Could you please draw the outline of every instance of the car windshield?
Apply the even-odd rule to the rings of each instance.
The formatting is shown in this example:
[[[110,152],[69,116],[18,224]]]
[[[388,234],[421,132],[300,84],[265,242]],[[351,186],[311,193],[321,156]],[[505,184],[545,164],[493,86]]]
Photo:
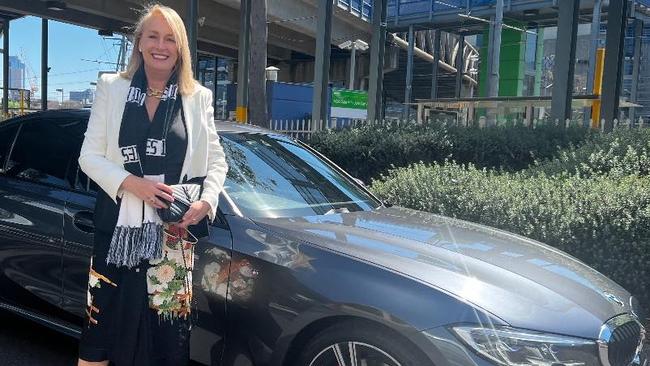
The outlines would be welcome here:
[[[225,184],[226,191],[244,215],[251,218],[268,217],[288,217],[305,216],[368,210],[378,207],[379,203],[372,197],[338,170],[296,142],[284,136],[275,134],[243,133],[231,133],[220,133],[229,168]]]

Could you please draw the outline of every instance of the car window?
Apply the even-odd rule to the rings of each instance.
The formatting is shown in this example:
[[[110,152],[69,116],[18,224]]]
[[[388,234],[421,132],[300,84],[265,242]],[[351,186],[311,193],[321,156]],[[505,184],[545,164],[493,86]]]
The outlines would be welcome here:
[[[0,173],[4,173],[5,169],[5,164],[7,160],[7,155],[10,150],[15,138],[16,133],[18,129],[18,125],[14,125],[10,127],[5,127],[0,129]]]
[[[95,196],[99,188],[96,183],[87,176],[81,169],[78,164],[74,164],[75,168],[74,169],[74,176],[71,178],[74,183],[73,188],[77,190],[90,193]]]
[[[369,210],[377,207],[379,203],[346,176],[315,155],[292,140],[280,135],[245,133],[222,133],[221,137],[229,168],[224,188],[243,214],[249,217],[289,217]]]
[[[63,188],[70,188],[71,184],[66,174],[69,165],[79,144],[74,137],[64,131],[55,124],[47,120],[35,120],[21,125],[17,138],[10,153],[6,166],[6,174],[9,176]]]

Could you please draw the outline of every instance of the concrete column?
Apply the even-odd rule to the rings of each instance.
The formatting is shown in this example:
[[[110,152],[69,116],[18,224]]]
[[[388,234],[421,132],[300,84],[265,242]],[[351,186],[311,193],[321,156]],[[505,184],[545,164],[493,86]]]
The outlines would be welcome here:
[[[49,40],[48,33],[48,20],[44,18],[42,20],[41,54],[41,105],[42,103],[41,110],[47,110],[48,81],[48,44]]]
[[[437,29],[434,30],[433,43],[433,64],[432,69],[431,92],[431,99],[433,100],[437,99],[438,95],[437,91],[438,81],[438,74],[439,68],[440,54],[441,46],[440,48],[441,35],[441,31]]]
[[[375,0],[373,4],[372,27],[372,37],[370,51],[369,95],[368,98],[368,119],[372,121],[383,119],[382,97],[383,91],[383,74],[386,34],[386,16],[387,0]]]
[[[573,92],[574,80],[576,45],[579,8],[579,0],[563,0],[558,2],[559,12],[557,35],[558,34],[556,46],[554,70],[554,79],[552,99],[552,119],[562,121],[571,117],[571,105]]]
[[[640,66],[641,53],[643,30],[643,21],[638,19],[634,23],[635,28],[634,35],[634,55],[632,60],[633,64],[632,82],[631,91],[631,95],[630,99],[635,104],[638,100],[638,90]],[[634,122],[636,118],[636,108],[630,108],[630,119]]]
[[[455,97],[460,99],[462,91],[462,83],[464,72],[464,57],[465,37],[462,33],[459,37],[458,49],[456,55],[455,65],[457,70],[456,76],[455,91]]]
[[[262,127],[268,127],[267,99],[266,90],[267,44],[268,35],[267,16],[267,0],[254,0],[251,2],[250,29],[251,34],[250,45],[249,93],[249,122]]]
[[[594,0],[594,4],[591,28],[591,42],[589,50],[589,64],[587,77],[586,94],[593,94],[596,63],[596,53],[599,46],[599,42],[602,5],[602,0]],[[591,108],[587,107],[584,109],[585,123],[588,123],[591,118]]]
[[[248,84],[250,44],[250,32],[251,0],[241,0],[240,11],[239,47],[238,54],[237,92],[236,113],[236,121],[244,123],[248,121]]]
[[[328,93],[331,46],[332,1],[319,1],[317,13],[316,51],[315,55],[314,74],[313,106],[312,107],[312,129],[316,130],[320,129],[322,123],[327,126],[329,99]]]
[[[187,26],[188,39],[190,51],[192,59],[192,70],[193,68],[195,79],[198,75],[197,39],[198,25],[198,0],[187,0],[188,12],[187,14],[188,18],[186,22]]]
[[[414,25],[409,25],[408,40],[407,65],[405,86],[404,113],[404,119],[409,121],[410,117],[410,112],[411,106],[407,104],[412,103],[412,92],[413,72],[414,60],[413,60],[415,44],[415,40]]]
[[[350,64],[350,69],[349,78],[348,89],[353,90],[355,89],[355,79],[356,57],[356,48],[355,44],[353,44],[351,49]]]
[[[599,44],[600,27],[601,19],[601,10],[602,0],[595,0],[592,18],[591,31],[591,42],[589,52],[589,64],[587,82],[587,94],[592,94],[593,90],[595,73],[596,59],[596,54]]]
[[[8,105],[9,77],[9,19],[2,19],[3,25],[2,31],[3,39],[3,96],[2,94],[3,112],[6,117],[9,111]]]
[[[624,40],[627,17],[627,0],[610,0],[608,11],[608,18],[604,69],[603,74],[603,87],[601,110],[601,118],[605,120],[603,127],[604,131],[609,132],[613,130],[613,120],[618,117],[619,101],[621,86],[621,79],[623,60]]]
[[[533,95],[538,96],[542,95],[541,85],[542,79],[543,62],[544,48],[544,28],[537,28],[536,56],[535,57],[535,82],[534,91]]]
[[[213,76],[212,81],[214,90],[213,93],[213,107],[215,116],[216,116],[217,110],[217,105],[218,99],[219,97],[217,93],[218,89],[217,87],[218,79],[218,63],[219,57],[215,56],[214,59],[214,65],[215,69],[213,73]],[[223,115],[219,115],[218,119],[223,119]]]
[[[499,93],[499,75],[500,59],[501,43],[503,24],[504,0],[497,0],[496,4],[494,21],[492,23],[490,29],[490,44],[488,45],[489,55],[489,62],[488,67],[489,71],[488,88],[488,97],[498,97]]]

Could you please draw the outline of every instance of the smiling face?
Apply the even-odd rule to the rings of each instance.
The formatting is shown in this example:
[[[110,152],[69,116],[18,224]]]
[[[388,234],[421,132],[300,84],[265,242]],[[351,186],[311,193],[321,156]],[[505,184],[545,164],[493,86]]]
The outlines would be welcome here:
[[[144,23],[142,34],[139,43],[139,48],[142,53],[145,66],[151,71],[171,73],[179,57],[179,53],[178,48],[173,31],[164,18],[159,14],[154,14]]]

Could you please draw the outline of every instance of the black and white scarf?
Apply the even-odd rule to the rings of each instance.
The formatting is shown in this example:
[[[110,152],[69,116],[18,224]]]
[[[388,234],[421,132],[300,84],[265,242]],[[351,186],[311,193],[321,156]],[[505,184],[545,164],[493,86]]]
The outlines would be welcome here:
[[[123,158],[124,168],[131,174],[158,182],[165,182],[166,137],[167,133],[182,107],[182,101],[178,92],[177,75],[174,71],[167,84],[151,123],[146,110],[145,101],[148,85],[143,65],[134,75],[128,92],[119,135],[119,145]],[[111,241],[106,261],[111,264],[130,267],[136,266],[143,260],[162,258],[163,224],[155,209],[130,192],[124,191],[120,201],[118,219]]]

